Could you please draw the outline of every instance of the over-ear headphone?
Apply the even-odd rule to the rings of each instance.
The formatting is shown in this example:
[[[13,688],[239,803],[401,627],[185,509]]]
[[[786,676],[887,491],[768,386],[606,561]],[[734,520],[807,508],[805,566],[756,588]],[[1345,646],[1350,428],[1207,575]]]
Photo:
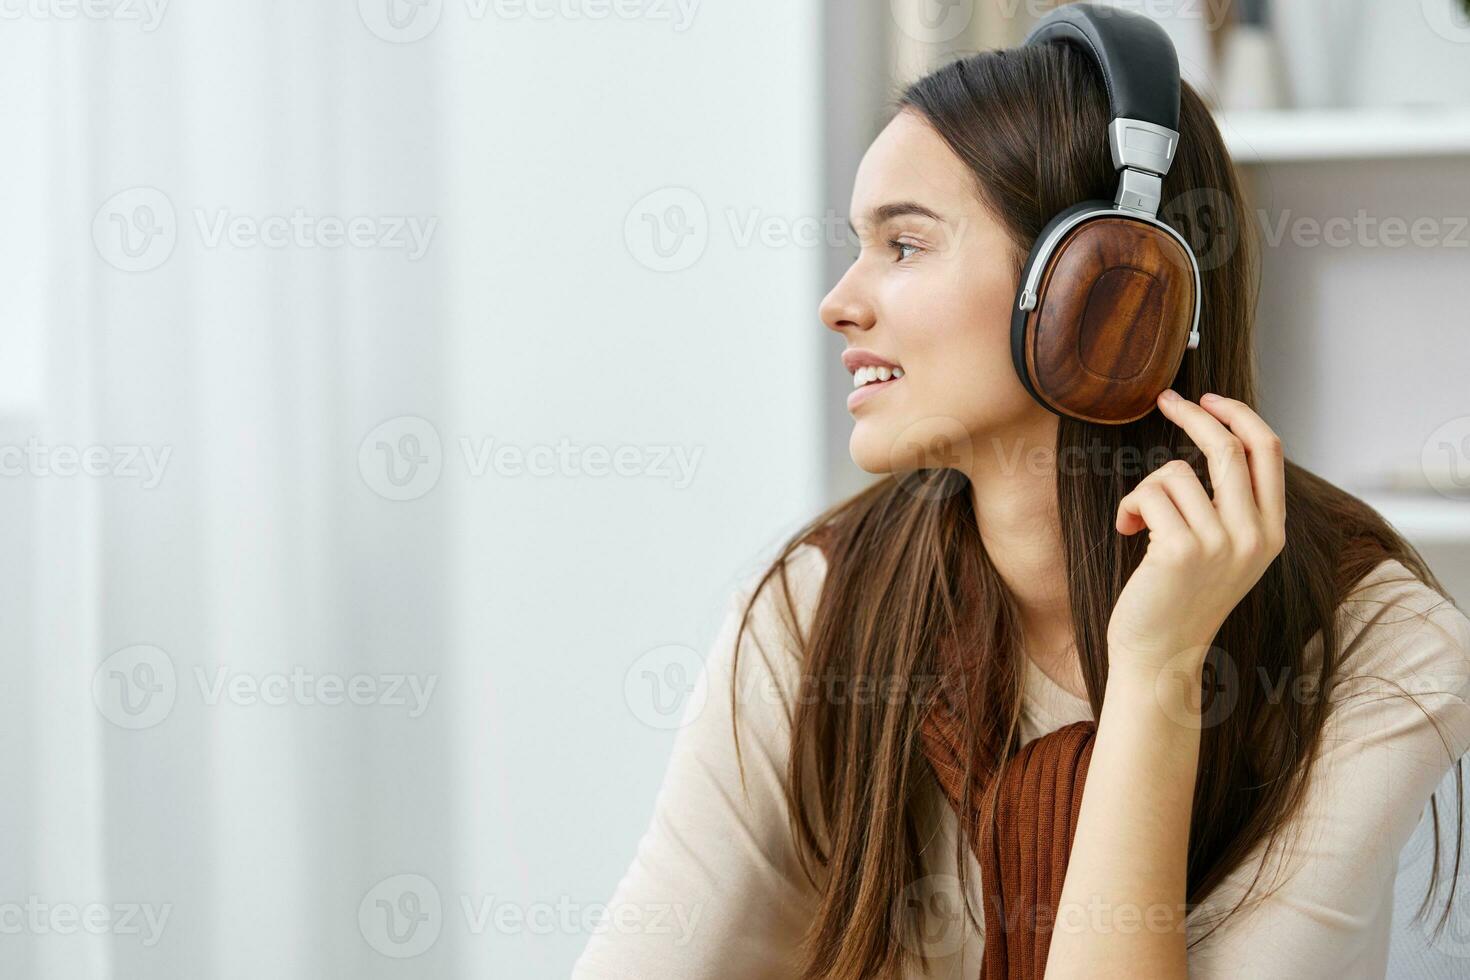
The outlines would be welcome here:
[[[1051,219],[1038,236],[1024,266],[1012,319],[1012,352],[1015,369],[1032,397],[1055,414],[1097,423],[1120,424],[1140,418],[1153,409],[1157,396],[1173,382],[1186,351],[1199,346],[1200,269],[1189,242],[1158,218],[1163,178],[1171,168],[1178,142],[1180,79],[1176,50],[1161,26],[1139,13],[1088,3],[1072,3],[1050,11],[1027,35],[1024,44],[1071,43],[1090,55],[1100,67],[1110,103],[1109,145],[1119,180],[1114,201],[1086,200],[1065,209]]]

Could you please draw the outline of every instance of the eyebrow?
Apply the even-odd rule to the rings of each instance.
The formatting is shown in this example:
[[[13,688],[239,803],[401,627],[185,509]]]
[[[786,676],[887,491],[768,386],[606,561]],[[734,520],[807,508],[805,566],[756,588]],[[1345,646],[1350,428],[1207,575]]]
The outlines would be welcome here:
[[[929,208],[919,203],[912,201],[901,201],[888,203],[874,207],[868,213],[868,219],[871,224],[878,225],[900,216],[909,215],[917,215],[941,222],[945,220],[941,215]],[[847,227],[856,236],[857,232],[850,220]]]

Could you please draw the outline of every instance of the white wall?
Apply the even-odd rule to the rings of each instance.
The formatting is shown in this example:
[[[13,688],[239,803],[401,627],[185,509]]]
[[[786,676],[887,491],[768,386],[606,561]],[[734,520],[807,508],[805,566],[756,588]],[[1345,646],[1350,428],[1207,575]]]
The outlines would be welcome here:
[[[443,434],[518,446],[630,447],[646,467],[668,446],[695,460],[692,481],[660,476],[468,476],[448,452],[444,490],[455,500],[453,593],[457,707],[465,716],[456,750],[462,861],[448,873],[451,891],[525,906],[564,901],[576,916],[608,898],[646,825],[674,732],[657,727],[677,705],[678,669],[703,656],[736,581],[822,503],[820,352],[831,353],[816,309],[822,295],[822,247],[781,241],[821,217],[820,6],[812,0],[701,5],[687,31],[666,22],[487,24],[445,19],[438,32],[455,81],[450,110],[457,130],[451,152],[454,286],[449,295],[454,405]],[[560,928],[548,935],[504,935],[492,928],[463,947],[467,975],[564,977],[586,937]],[[678,225],[681,207],[695,232],[660,272],[648,222]],[[625,678],[635,664],[671,681],[661,713],[639,680],[625,698]],[[741,239],[751,219],[771,228],[771,244]]]

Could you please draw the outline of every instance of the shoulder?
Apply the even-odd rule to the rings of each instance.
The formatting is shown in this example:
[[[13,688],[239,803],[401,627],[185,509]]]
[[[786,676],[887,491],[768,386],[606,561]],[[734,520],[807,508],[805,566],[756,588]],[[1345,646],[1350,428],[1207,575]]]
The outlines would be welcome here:
[[[1445,775],[1470,746],[1470,621],[1456,605],[1395,558],[1380,562],[1348,590],[1335,611],[1337,653],[1321,737],[1314,750],[1304,794],[1280,833],[1258,843],[1191,917],[1191,931],[1207,938],[1191,951],[1191,976],[1215,978],[1251,975],[1358,975],[1386,949],[1391,909],[1382,896],[1392,893],[1399,855]],[[1321,632],[1307,644],[1312,658],[1321,651]],[[1219,920],[1240,902],[1239,914]]]
[[[685,748],[708,758],[720,756],[749,739],[766,747],[760,755],[771,766],[784,757],[803,680],[804,652],[826,571],[826,558],[821,549],[806,543],[793,548],[776,568],[767,560],[753,571],[741,574],[727,600],[723,621],[703,660],[702,672],[680,727]]]
[[[1426,583],[1398,559],[1388,557],[1378,564],[1349,589],[1342,602],[1341,612],[1360,615],[1365,608],[1370,612],[1378,607],[1391,606],[1420,615],[1431,613],[1449,620],[1466,618],[1453,601]]]
[[[1394,755],[1404,767],[1419,763],[1436,772],[1470,750],[1470,618],[1455,604],[1394,558],[1382,561],[1350,589],[1336,609],[1337,659],[1327,691],[1328,709],[1322,752],[1342,755],[1350,744],[1361,750],[1379,748]],[[1312,640],[1313,654],[1320,652],[1320,634]]]
[[[792,549],[785,559],[774,565],[766,564],[744,576],[731,598],[727,613],[727,629],[732,618],[737,623],[744,619],[748,608],[747,631],[754,631],[762,640],[779,637],[781,646],[792,648],[801,646],[800,640],[810,628],[826,578],[828,567],[826,552],[814,543],[802,543]]]
[[[1343,683],[1374,675],[1394,680],[1415,682],[1419,688],[1432,688],[1470,699],[1470,619],[1453,601],[1430,586],[1397,559],[1385,559],[1354,585],[1337,609],[1338,671]]]

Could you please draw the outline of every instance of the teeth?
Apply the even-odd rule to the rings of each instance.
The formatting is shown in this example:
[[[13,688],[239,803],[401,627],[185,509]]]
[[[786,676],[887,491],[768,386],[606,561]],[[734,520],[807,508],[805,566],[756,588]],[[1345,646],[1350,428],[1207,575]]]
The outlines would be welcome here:
[[[874,366],[865,366],[857,369],[853,374],[853,388],[858,388],[870,383],[894,379],[903,378],[903,369]]]

